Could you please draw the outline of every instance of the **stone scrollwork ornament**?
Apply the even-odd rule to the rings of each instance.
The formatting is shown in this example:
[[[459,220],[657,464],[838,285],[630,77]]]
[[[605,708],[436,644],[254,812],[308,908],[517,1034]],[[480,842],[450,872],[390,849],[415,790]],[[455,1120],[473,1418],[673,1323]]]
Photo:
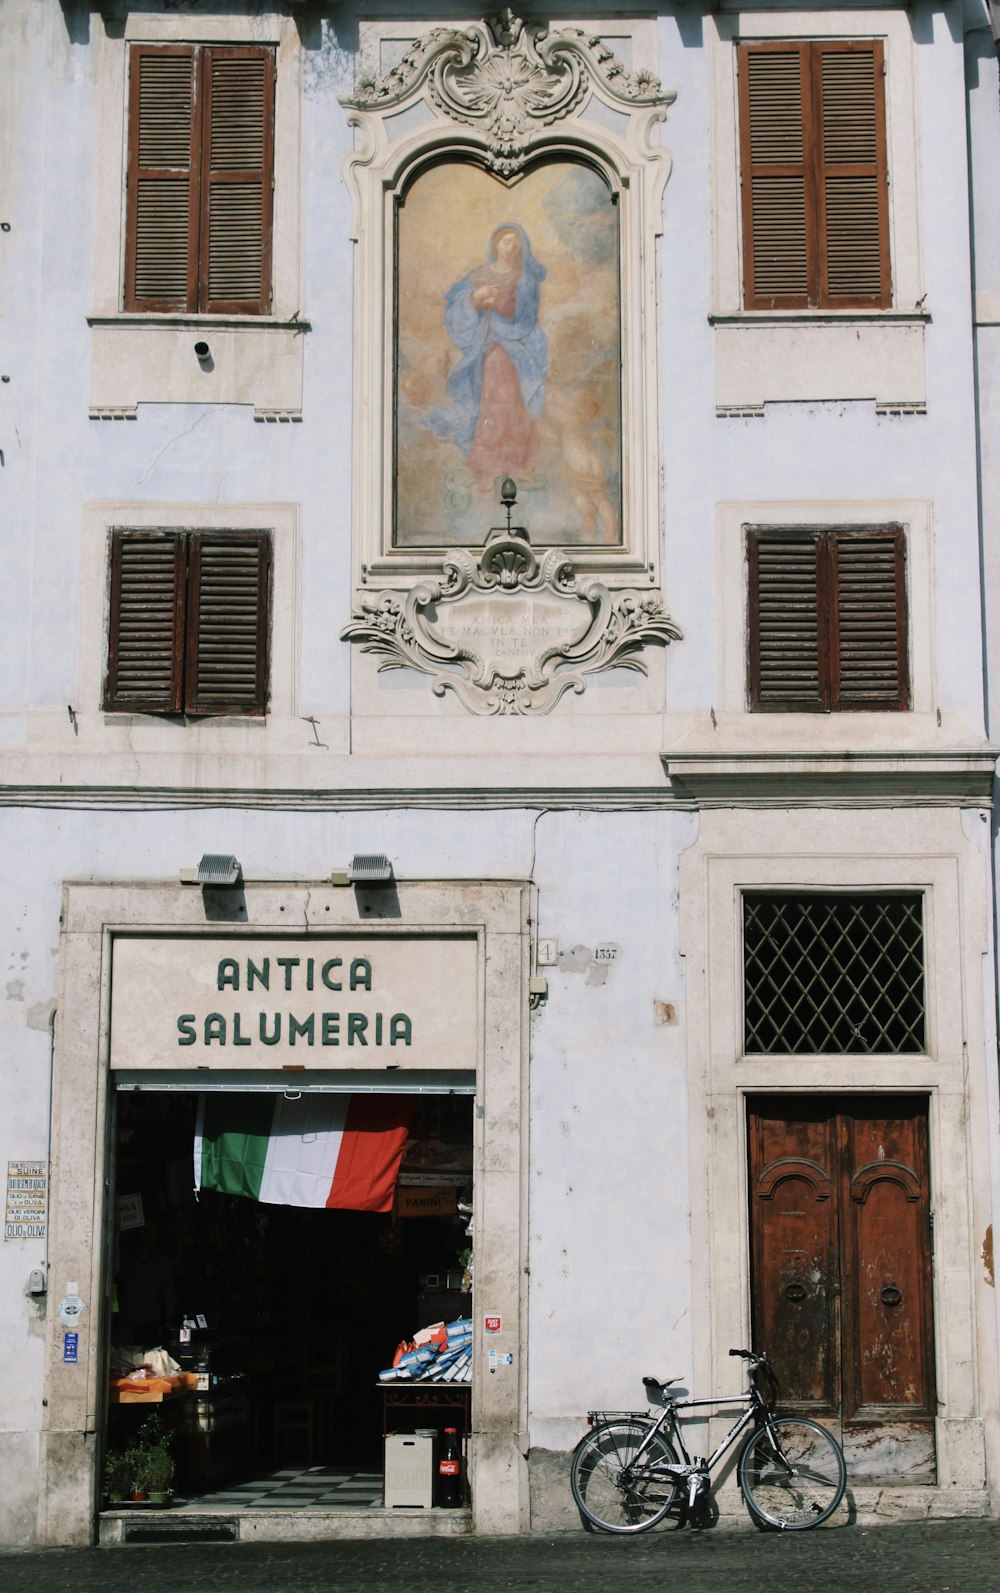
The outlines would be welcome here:
[[[384,110],[401,104],[422,88],[440,111],[456,122],[476,128],[487,145],[486,165],[507,178],[525,166],[530,138],[541,128],[575,113],[596,83],[610,102],[626,109],[665,107],[675,96],[664,92],[656,76],[644,70],[630,72],[599,39],[574,26],[554,29],[526,25],[509,10],[465,30],[434,28],[413,41],[398,64],[388,72],[362,80],[353,99],[344,102],[358,110]]]
[[[441,578],[414,585],[408,592],[386,591],[361,598],[360,609],[341,633],[343,639],[359,643],[362,651],[384,656],[380,669],[409,668],[429,677],[436,696],[452,690],[468,710],[479,715],[541,715],[550,711],[567,691],[583,694],[588,676],[617,667],[647,673],[647,665],[638,654],[651,642],[665,645],[683,634],[654,595],[629,590],[612,592],[598,580],[579,585],[572,560],[556,549],[537,557],[523,532],[503,528],[492,533],[477,562],[465,549],[445,555]]]

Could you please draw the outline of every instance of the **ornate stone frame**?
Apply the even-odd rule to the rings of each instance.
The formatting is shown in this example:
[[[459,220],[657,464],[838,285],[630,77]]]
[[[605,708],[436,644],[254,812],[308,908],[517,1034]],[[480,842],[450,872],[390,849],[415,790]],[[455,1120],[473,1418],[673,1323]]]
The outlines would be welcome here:
[[[355,308],[354,585],[362,593],[442,573],[446,550],[399,550],[391,546],[395,212],[403,188],[421,168],[445,154],[473,160],[507,179],[544,156],[580,157],[602,173],[619,205],[622,324],[622,431],[628,442],[622,481],[623,544],[616,548],[574,548],[574,565],[617,584],[656,585],[660,512],[655,247],[671,156],[653,137],[673,98],[648,70],[629,72],[595,32],[572,26],[526,26],[508,11],[467,28],[436,27],[414,39],[396,65],[381,75],[360,76],[354,97],[344,101],[357,144],[343,165],[353,207],[353,236],[358,246]]]

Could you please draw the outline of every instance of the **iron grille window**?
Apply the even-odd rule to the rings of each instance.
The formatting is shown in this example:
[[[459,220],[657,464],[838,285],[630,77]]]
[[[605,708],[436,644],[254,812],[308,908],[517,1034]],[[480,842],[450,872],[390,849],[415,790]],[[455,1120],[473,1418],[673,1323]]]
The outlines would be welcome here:
[[[925,1008],[922,899],[920,895],[828,895],[799,893],[743,895],[745,1014],[744,1052],[748,1054],[819,1054],[919,1053],[925,1051]]]

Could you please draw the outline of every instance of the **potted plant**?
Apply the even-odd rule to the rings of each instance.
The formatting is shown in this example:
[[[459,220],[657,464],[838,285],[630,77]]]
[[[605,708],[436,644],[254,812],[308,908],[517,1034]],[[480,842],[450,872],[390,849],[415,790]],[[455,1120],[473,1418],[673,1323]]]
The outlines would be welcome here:
[[[169,1497],[175,1466],[170,1450],[172,1437],[164,1428],[160,1414],[154,1411],[141,1426],[137,1435],[137,1448],[133,1452],[132,1490],[142,1492],[152,1503],[164,1504]]]
[[[132,1489],[130,1460],[126,1451],[112,1448],[106,1452],[104,1461],[103,1482],[103,1494],[108,1504],[112,1505],[120,1503],[130,1496]]]
[[[174,1461],[169,1448],[169,1436],[163,1435],[145,1451],[145,1483],[149,1501],[155,1504],[165,1504],[169,1498],[174,1475]]]
[[[125,1450],[124,1459],[128,1480],[129,1496],[132,1502],[145,1502],[147,1497],[146,1464],[147,1451],[142,1445],[136,1444]]]

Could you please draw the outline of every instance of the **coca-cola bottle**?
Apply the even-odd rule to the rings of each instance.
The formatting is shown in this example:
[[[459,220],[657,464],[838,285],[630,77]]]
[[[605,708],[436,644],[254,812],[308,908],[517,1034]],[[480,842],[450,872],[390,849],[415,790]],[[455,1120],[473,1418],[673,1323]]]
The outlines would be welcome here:
[[[461,1456],[456,1427],[444,1428],[438,1463],[437,1506],[445,1508],[456,1508],[462,1505],[462,1496]]]

